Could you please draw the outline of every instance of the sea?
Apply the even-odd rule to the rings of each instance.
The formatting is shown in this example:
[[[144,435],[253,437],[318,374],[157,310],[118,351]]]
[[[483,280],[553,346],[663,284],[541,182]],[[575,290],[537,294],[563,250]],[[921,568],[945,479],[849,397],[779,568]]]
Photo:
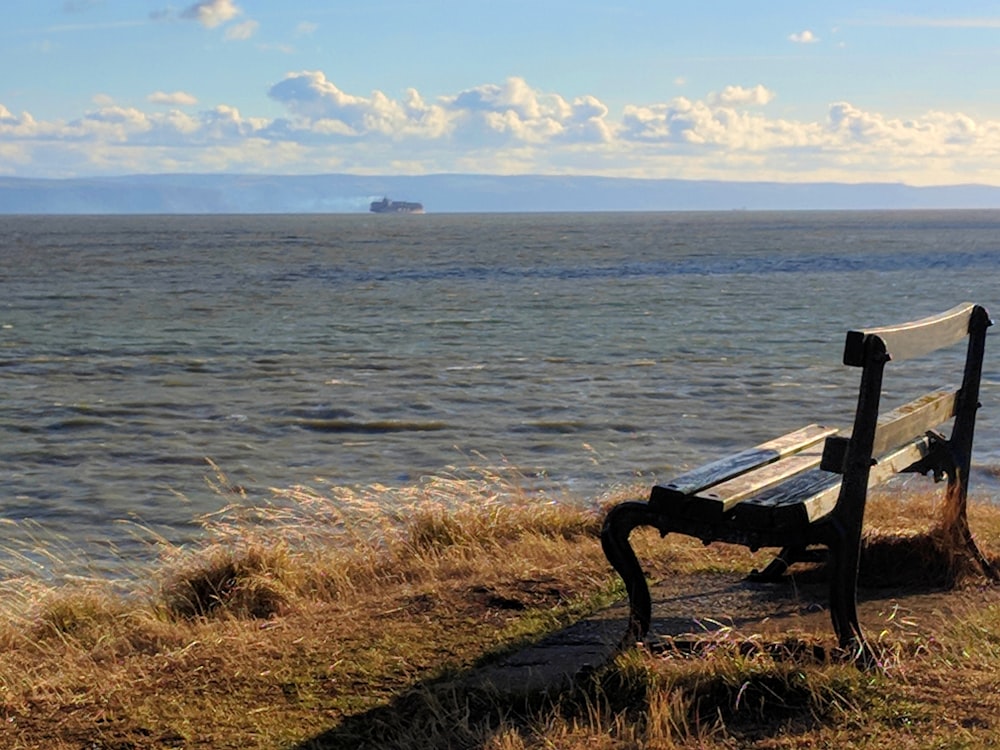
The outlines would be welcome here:
[[[493,467],[516,474],[524,492],[542,502],[594,502],[624,486],[649,486],[691,467],[811,422],[850,424],[859,373],[839,363],[846,330],[907,321],[971,300],[1000,311],[1000,211],[732,212],[396,215],[0,216],[0,575],[46,574],[51,559],[80,556],[92,571],[109,571],[148,553],[137,527],[175,546],[199,542],[205,517],[230,504],[271,504],[277,488],[404,487]],[[1000,502],[1000,341],[989,341],[971,479],[974,498]],[[901,403],[930,388],[959,381],[962,350],[940,359],[888,366],[885,400]],[[217,471],[239,492],[218,491]]]

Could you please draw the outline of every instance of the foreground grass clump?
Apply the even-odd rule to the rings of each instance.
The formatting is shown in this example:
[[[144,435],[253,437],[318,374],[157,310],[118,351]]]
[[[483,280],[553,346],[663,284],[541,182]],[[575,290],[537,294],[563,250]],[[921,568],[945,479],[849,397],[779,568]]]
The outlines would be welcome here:
[[[408,489],[283,489],[267,505],[238,504],[206,519],[205,543],[194,550],[165,547],[155,568],[125,596],[94,580],[54,587],[27,580],[6,582],[0,602],[0,748],[398,748],[450,747],[512,750],[524,748],[805,747],[855,746],[970,747],[1000,731],[1000,620],[997,601],[984,595],[954,616],[936,618],[932,624],[892,616],[874,637],[886,660],[884,673],[862,673],[807,641],[721,632],[691,648],[629,652],[555,695],[501,695],[464,679],[493,658],[560,628],[622,595],[597,542],[603,510],[523,492],[514,479],[476,471],[462,477],[429,479]],[[874,500],[866,559],[882,570],[886,546],[908,540],[918,559],[869,584],[928,588],[942,584],[913,577],[915,569],[937,570],[951,552],[932,530],[938,502],[928,496],[891,496]],[[767,560],[738,548],[638,533],[637,546],[654,578],[670,574],[682,593],[707,576],[744,571]],[[991,558],[1000,535],[1000,510],[974,505],[971,524]]]
[[[377,706],[423,681],[467,669],[485,657],[557,628],[610,599],[613,587],[596,539],[601,516],[594,510],[523,493],[514,482],[485,471],[455,478],[436,478],[408,488],[330,489],[324,493],[303,488],[279,491],[266,506],[235,505],[207,519],[205,543],[196,549],[163,548],[159,563],[125,596],[94,580],[52,587],[33,581],[7,581],[0,608],[0,747],[290,747],[356,713]]]

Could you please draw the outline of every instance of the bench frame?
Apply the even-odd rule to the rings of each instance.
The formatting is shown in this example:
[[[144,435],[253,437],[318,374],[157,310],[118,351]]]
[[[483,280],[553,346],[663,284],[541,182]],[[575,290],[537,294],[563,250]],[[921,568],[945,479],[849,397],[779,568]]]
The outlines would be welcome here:
[[[901,472],[933,473],[935,481],[947,476],[945,519],[984,573],[996,582],[1000,577],[975,544],[966,517],[969,472],[987,329],[992,323],[986,308],[966,302],[941,314],[898,325],[847,332],[843,364],[862,369],[853,429],[847,437],[834,428],[812,425],[691,471],[662,486],[654,487],[647,502],[630,501],[615,505],[607,514],[600,538],[605,555],[625,583],[631,609],[627,639],[644,638],[651,625],[651,597],[642,569],[628,538],[632,530],[640,526],[654,527],[660,534],[679,533],[701,539],[706,544],[716,541],[740,544],[754,550],[773,546],[782,550],[764,571],[751,573],[753,581],[778,581],[792,562],[814,559],[817,546],[828,549],[829,605],[833,627],[841,647],[852,650],[859,659],[873,659],[858,622],[856,599],[863,522],[868,489]],[[958,390],[930,392],[880,417],[883,376],[886,365],[928,354],[968,338],[962,385]],[[933,430],[955,417],[950,439]]]

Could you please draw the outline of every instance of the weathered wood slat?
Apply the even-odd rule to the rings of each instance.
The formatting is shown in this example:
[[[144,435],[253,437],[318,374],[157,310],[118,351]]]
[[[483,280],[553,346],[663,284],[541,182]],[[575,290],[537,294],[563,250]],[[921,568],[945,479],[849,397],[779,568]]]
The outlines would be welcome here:
[[[815,444],[802,451],[785,456],[774,462],[758,467],[726,481],[714,485],[695,495],[686,495],[661,488],[655,488],[651,500],[653,505],[687,519],[710,522],[717,521],[743,501],[769,488],[786,485],[793,478],[818,466],[822,455],[820,444]]]
[[[872,454],[878,456],[942,424],[954,416],[957,399],[957,391],[939,391],[925,395],[893,410],[879,420]]]
[[[873,487],[883,483],[893,476],[930,453],[932,446],[931,438],[925,435],[904,446],[897,448],[879,458],[869,472],[868,487]],[[838,498],[836,492],[832,495],[825,493],[804,500],[802,506],[808,522],[813,522],[827,515],[833,510]]]
[[[734,521],[759,529],[769,529],[807,524],[831,511],[836,504],[840,489],[841,479],[840,475],[817,468],[806,472],[777,487],[746,500],[734,510]]]
[[[705,465],[695,470],[677,477],[670,483],[654,489],[654,495],[690,496],[708,488],[762,466],[778,461],[784,457],[805,450],[837,432],[836,428],[816,424],[812,424],[805,427],[759,445]]]
[[[722,512],[726,512],[743,500],[770,487],[776,486],[797,475],[819,465],[823,450],[817,445],[810,448],[716,485],[699,494],[697,498],[718,503]]]
[[[781,485],[745,501],[734,511],[734,519],[753,528],[766,529],[809,525],[832,512],[838,500],[841,477],[818,468],[804,473]],[[869,472],[868,486],[873,487],[882,483],[894,475],[928,455],[932,449],[931,439],[925,435],[906,445],[899,447],[878,459]]]
[[[884,342],[892,361],[900,361],[920,356],[958,342],[968,335],[970,321],[975,305],[971,303],[964,303],[940,314],[898,325],[875,328],[862,331],[849,331],[846,338],[843,362],[847,365],[864,366],[865,339],[870,336],[876,336]]]
[[[918,437],[927,431],[939,426],[954,416],[957,402],[957,391],[936,391],[924,395],[899,407],[880,418],[876,432],[872,454],[877,456]],[[825,445],[821,468],[827,471],[842,473],[849,438],[840,436],[831,436]]]

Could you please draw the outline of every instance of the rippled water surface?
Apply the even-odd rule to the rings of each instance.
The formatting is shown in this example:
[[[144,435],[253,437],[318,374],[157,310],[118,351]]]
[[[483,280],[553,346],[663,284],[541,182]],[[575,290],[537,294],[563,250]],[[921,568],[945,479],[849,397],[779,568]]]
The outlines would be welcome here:
[[[335,484],[406,484],[456,465],[507,463],[546,484],[585,498],[641,474],[650,481],[811,421],[849,422],[856,375],[838,364],[845,330],[918,317],[969,299],[1000,310],[1000,212],[816,213],[729,213],[683,214],[150,217],[0,217],[3,295],[0,299],[0,476],[3,494],[0,516],[16,536],[31,520],[85,548],[128,544],[120,519],[136,518],[180,542],[197,533],[194,518],[225,503],[205,484],[208,457],[254,496],[321,477]],[[974,489],[1000,499],[1000,346],[990,340],[976,447]],[[890,398],[908,399],[912,389],[958,379],[919,361],[890,383]]]

